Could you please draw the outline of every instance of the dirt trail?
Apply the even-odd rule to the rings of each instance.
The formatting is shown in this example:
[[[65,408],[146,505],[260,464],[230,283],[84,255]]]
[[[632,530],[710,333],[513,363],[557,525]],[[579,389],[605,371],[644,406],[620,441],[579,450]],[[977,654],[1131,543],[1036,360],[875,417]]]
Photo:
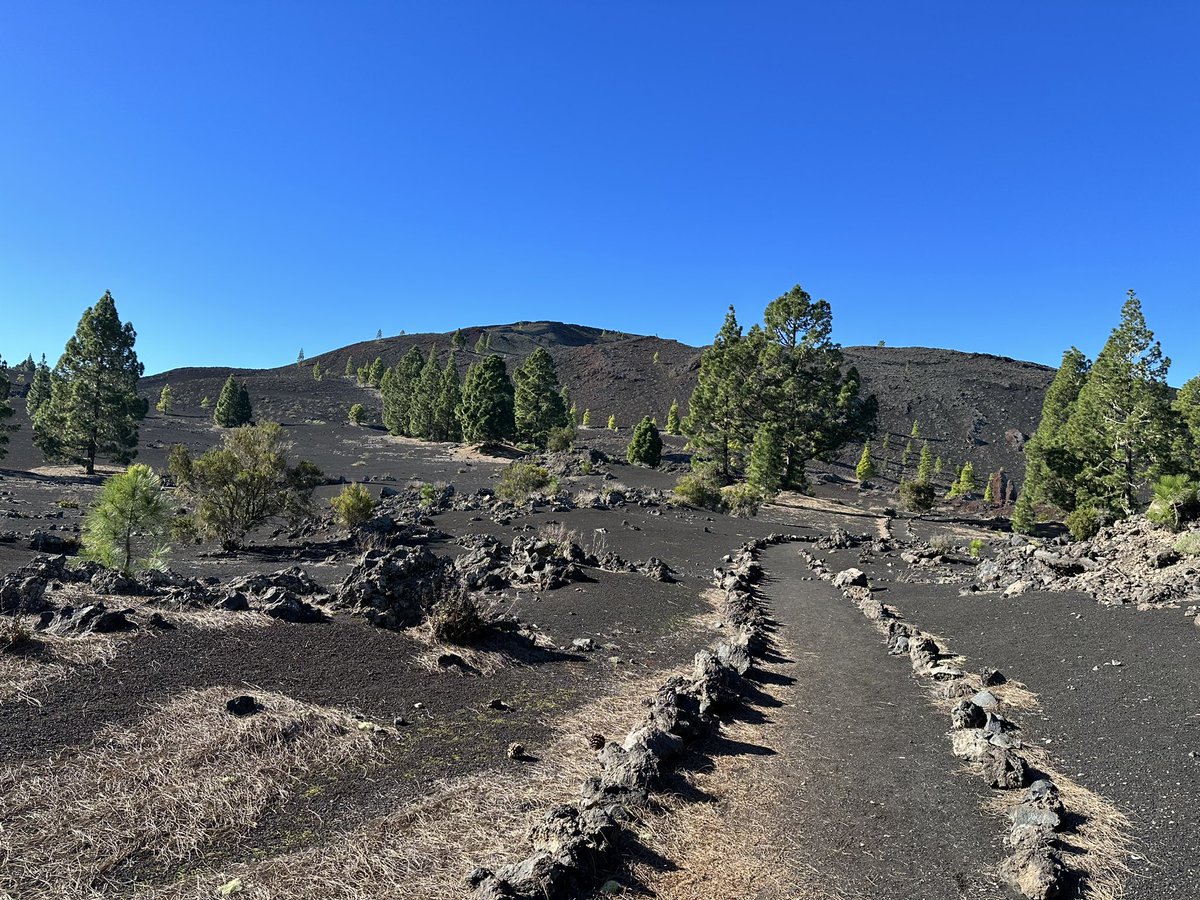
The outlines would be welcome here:
[[[694,837],[709,844],[725,844],[744,858],[724,860],[724,867],[772,873],[735,896],[774,900],[799,897],[949,900],[1007,897],[993,871],[1004,855],[1000,842],[1002,824],[980,811],[988,792],[979,781],[958,774],[947,744],[944,719],[931,708],[911,674],[908,660],[887,657],[871,624],[824,581],[802,581],[808,573],[793,547],[784,545],[763,556],[768,575],[763,594],[780,628],[777,634],[778,655],[761,675],[759,708],[765,720],[748,731],[761,746],[743,755],[734,787],[719,798],[720,823],[708,822]],[[707,897],[733,896],[722,878],[692,872],[686,877],[669,873],[653,886],[664,897],[693,897],[695,881],[707,880]],[[736,834],[755,834],[754,841],[737,840]],[[740,737],[736,724],[727,737]]]

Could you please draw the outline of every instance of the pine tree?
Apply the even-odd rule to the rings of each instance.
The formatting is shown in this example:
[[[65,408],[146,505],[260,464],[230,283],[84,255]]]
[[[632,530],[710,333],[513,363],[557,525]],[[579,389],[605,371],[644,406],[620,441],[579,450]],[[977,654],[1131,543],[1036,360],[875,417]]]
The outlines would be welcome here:
[[[366,365],[357,368],[356,373],[356,379],[359,386],[365,387],[367,386],[370,374],[370,365]]]
[[[4,363],[3,359],[0,359],[0,460],[7,454],[7,445],[9,441],[9,433],[17,427],[8,421],[15,415],[9,400],[11,385],[8,368]]]
[[[618,430],[617,420],[616,419],[615,414],[610,414],[607,425],[608,430],[614,431],[614,432]]]
[[[369,369],[367,383],[370,387],[379,388],[385,371],[385,366],[382,358],[376,357]]]
[[[1131,514],[1137,508],[1140,494],[1148,480],[1170,465],[1178,423],[1172,414],[1166,378],[1170,364],[1147,326],[1136,294],[1129,290],[1119,326],[1114,329],[1087,376],[1065,427],[1065,444],[1078,465],[1078,474],[1075,479],[1077,507],[1086,505],[1096,509]]]
[[[914,449],[912,441],[909,440],[904,449],[901,456],[901,467],[907,467]]]
[[[315,381],[322,381],[323,375],[320,363],[318,361],[313,363],[312,370],[312,376]]]
[[[1180,422],[1179,433],[1175,455],[1179,467],[1190,474],[1200,476],[1200,374],[1184,383],[1177,393],[1172,407]]]
[[[409,435],[412,404],[420,377],[424,367],[424,355],[418,346],[412,346],[391,370],[391,375],[384,384],[381,376],[381,389],[383,404],[383,423],[392,435]]]
[[[214,411],[213,420],[216,425],[223,428],[234,428],[249,424],[252,418],[252,410],[246,385],[238,385],[231,373],[223,386]]]
[[[51,373],[43,353],[40,362],[36,365],[26,398],[26,414],[32,420],[43,405],[49,400],[51,393]]]
[[[94,306],[86,310],[52,374],[50,398],[42,404],[33,421],[34,441],[49,460],[83,464],[88,474],[94,474],[97,457],[106,457],[120,464],[127,464],[135,457],[138,440],[138,424],[145,416],[150,404],[136,392],[143,368],[134,349],[136,334],[131,323],[121,323],[111,294],[107,292]]]
[[[831,460],[848,441],[864,439],[872,426],[876,412],[874,398],[860,398],[860,378],[853,366],[844,370],[842,349],[832,340],[832,310],[827,300],[815,300],[798,285],[768,304],[763,314],[764,330],[756,361],[756,377],[745,388],[757,395],[748,407],[760,419],[778,426],[784,445],[784,487],[804,487],[806,464],[812,459]]]
[[[485,350],[492,350],[492,336],[490,332],[485,333]]]
[[[353,403],[349,410],[348,417],[349,422],[354,425],[359,426],[363,425],[366,420],[366,412],[362,403]]]
[[[459,441],[462,436],[462,429],[457,414],[461,399],[461,386],[456,361],[452,352],[441,375],[436,418],[436,439],[443,441]]]
[[[666,425],[666,430],[668,434],[677,435],[681,434],[681,424],[678,409],[678,401],[673,399],[667,414]]]
[[[926,483],[932,482],[934,471],[934,459],[928,443],[927,442],[922,445],[918,466],[917,480]]]
[[[83,556],[128,575],[135,571],[161,567],[168,549],[167,539],[174,512],[169,496],[163,491],[161,481],[148,465],[138,464],[129,467],[126,472],[106,479],[85,518],[82,535]]]
[[[545,348],[537,347],[514,372],[515,393],[514,410],[518,439],[544,448],[549,434],[553,429],[566,427],[568,423],[567,412],[561,395],[554,360]]]
[[[156,404],[156,410],[165,415],[169,414],[173,411],[174,403],[173,393],[169,384],[165,384],[161,390],[159,399]]]
[[[976,490],[976,484],[973,469],[973,464],[968,460],[963,465],[957,484],[957,495],[966,498]]]
[[[856,478],[860,484],[868,481],[876,475],[875,468],[871,456],[869,443],[864,443],[861,455],[858,463],[856,467]]]
[[[882,450],[884,455],[886,456],[890,449],[890,432],[885,432],[882,442]]]
[[[461,329],[456,329],[452,336],[451,341],[452,350],[459,350],[465,348],[466,343],[466,339]]]
[[[652,359],[652,364],[656,366],[660,365],[660,354],[658,350],[655,350]]]
[[[345,363],[344,372],[344,377],[353,377],[355,374],[355,369],[352,356],[348,356]]]
[[[1069,512],[1075,505],[1075,478],[1078,473],[1076,461],[1066,446],[1065,428],[1086,379],[1090,365],[1083,353],[1073,347],[1064,352],[1060,366],[1045,395],[1039,425],[1025,447],[1026,465],[1022,496],[1026,499],[1022,513],[1033,517],[1037,504],[1052,504]]]
[[[200,407],[204,409],[210,408],[211,404],[211,400],[209,396],[205,395],[200,402]]]
[[[579,422],[577,408],[573,402],[570,406],[568,413],[568,419],[572,427]]]
[[[439,364],[437,348],[433,347],[425,361],[414,387],[409,408],[409,421],[407,433],[414,437],[425,440],[436,440],[438,405],[441,393],[442,370]]]
[[[1033,504],[1028,490],[1023,490],[1019,495],[1012,514],[1011,521],[1012,528],[1016,533],[1032,534],[1036,528],[1037,520]]]
[[[591,419],[590,408],[585,408],[582,419],[581,423],[583,428],[591,428]]]
[[[920,439],[920,432],[918,420],[914,420],[912,425],[910,434],[913,439]]]
[[[747,471],[747,479],[751,487],[768,496],[776,494],[783,484],[785,465],[785,448],[778,426],[765,421],[756,430],[751,447]]]
[[[377,329],[376,339],[377,341],[382,340],[383,336],[383,334],[382,329]]]
[[[940,455],[935,459],[933,472],[935,476],[941,475],[944,467],[944,463],[943,459]]]
[[[662,441],[658,430],[649,417],[645,417],[634,427],[631,439],[627,449],[627,459],[630,464],[651,467],[657,467],[661,461]]]
[[[462,397],[458,413],[464,439],[472,443],[489,443],[510,440],[515,436],[514,399],[514,387],[503,361],[498,355],[488,355],[474,364],[468,369],[462,390]]]
[[[303,348],[300,348],[298,355],[297,362],[297,366],[303,366],[305,360],[305,356]]]
[[[481,332],[474,347],[474,353],[481,355],[485,353],[487,348],[486,333]]]
[[[986,484],[983,498],[984,502],[990,503],[994,502],[995,497],[994,488],[994,484],[995,478],[994,474],[989,474]]]

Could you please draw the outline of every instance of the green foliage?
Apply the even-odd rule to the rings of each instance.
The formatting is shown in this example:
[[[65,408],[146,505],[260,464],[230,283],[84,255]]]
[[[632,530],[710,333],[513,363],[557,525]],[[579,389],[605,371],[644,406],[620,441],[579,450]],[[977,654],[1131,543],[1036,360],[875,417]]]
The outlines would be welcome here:
[[[26,413],[32,421],[40,409],[51,397],[51,373],[43,354],[41,359],[35,368],[26,397]]]
[[[1153,486],[1153,499],[1147,510],[1147,517],[1156,524],[1177,532],[1187,523],[1195,519],[1200,513],[1200,485],[1191,476],[1180,474],[1174,474],[1161,476]]]
[[[885,432],[882,442],[881,447],[883,453],[885,457],[890,450],[890,432]]]
[[[940,455],[935,459],[933,471],[935,476],[941,474],[945,465],[943,459]]]
[[[253,413],[249,394],[245,384],[239,385],[234,381],[234,376],[230,374],[223,386],[214,411],[213,420],[216,425],[223,428],[234,428],[249,424],[253,417]]]
[[[1173,546],[1176,551],[1182,555],[1192,557],[1200,557],[1200,531],[1191,531],[1178,537]]]
[[[347,527],[353,529],[367,522],[372,516],[376,503],[370,492],[360,483],[355,482],[347,485],[334,497],[330,501],[338,520]]]
[[[355,368],[352,356],[348,356],[345,365],[343,373],[345,377],[353,377],[355,374]]]
[[[665,428],[667,433],[673,435],[677,435],[681,434],[681,423],[679,415],[677,400],[673,400],[668,411]]]
[[[660,354],[658,350],[654,351],[652,359],[652,364],[656,366],[660,364]]]
[[[386,378],[381,375],[380,382],[383,404],[383,423],[392,435],[411,435],[410,429],[412,413],[419,382],[425,366],[424,355],[419,347],[413,346],[402,357]]]
[[[472,443],[490,443],[511,440],[515,435],[516,426],[514,415],[514,387],[503,360],[497,355],[489,355],[469,366],[463,386],[458,415],[464,439]]]
[[[457,441],[462,439],[462,430],[457,414],[461,399],[461,384],[454,354],[451,353],[441,374],[438,389],[438,396],[434,419],[433,439],[440,441]]]
[[[871,455],[869,442],[863,444],[863,448],[859,461],[856,467],[856,478],[860,484],[868,481],[876,475],[875,467]]]
[[[297,366],[303,366],[305,359],[305,354],[303,348],[300,348],[297,359]]]
[[[421,504],[427,506],[431,506],[438,498],[440,491],[438,487],[431,483],[423,483],[420,488],[418,494]]]
[[[159,399],[156,404],[156,410],[164,415],[172,413],[174,404],[173,392],[169,384],[165,384],[161,390]]]
[[[200,402],[200,408],[207,409],[211,407],[211,400],[209,396],[205,395]]]
[[[9,433],[17,427],[7,421],[13,417],[14,412],[9,401],[11,385],[8,369],[0,358],[0,460],[7,454],[7,446],[9,439]]]
[[[474,352],[479,355],[483,355],[487,349],[487,341],[486,332],[481,332],[475,345],[474,346]]]
[[[934,472],[934,459],[928,443],[927,442],[922,445],[918,466],[917,481],[926,482],[932,483]]]
[[[960,471],[958,478],[952,487],[949,496],[968,498],[976,489],[976,483],[973,468],[973,464],[969,461],[965,461]]]
[[[784,443],[778,427],[770,422],[765,422],[757,428],[752,444],[747,475],[749,484],[759,495],[774,496],[783,485],[785,472]]]
[[[537,347],[514,372],[515,393],[514,400],[514,414],[518,439],[544,448],[549,432],[553,429],[566,427],[569,422],[553,359],[545,348]]]
[[[547,449],[554,452],[568,451],[572,449],[574,445],[576,437],[576,429],[572,424],[561,428],[554,429],[549,433],[547,441]]]
[[[313,363],[312,370],[312,376],[314,380],[320,382],[323,378],[323,371],[319,362],[319,361]]]
[[[590,409],[585,409],[583,415],[581,422],[582,427],[587,428],[591,428],[591,416]]]
[[[412,392],[409,407],[409,421],[406,433],[413,437],[425,440],[434,440],[438,438],[439,424],[439,415],[443,373],[439,363],[437,349],[433,346],[423,365]]]
[[[451,345],[453,350],[460,350],[465,348],[466,344],[466,339],[461,329],[456,329],[451,338]]]
[[[1200,475],[1200,374],[1184,383],[1177,393],[1172,407],[1180,424],[1175,455],[1178,466],[1196,475]]]
[[[164,493],[160,479],[149,466],[138,464],[129,467],[125,473],[114,475],[106,479],[85,518],[82,535],[83,556],[126,574],[153,568],[162,568],[168,550],[167,541],[174,509],[169,497]]]
[[[985,545],[983,539],[976,538],[971,540],[969,547],[969,553],[972,558],[979,558]]]
[[[1019,495],[1012,514],[1011,523],[1013,531],[1024,534],[1031,534],[1035,531],[1037,523],[1037,514],[1029,491],[1025,488]]]
[[[755,485],[748,483],[740,483],[720,488],[721,506],[729,515],[742,518],[748,518],[756,515],[764,498],[762,493]]]
[[[357,426],[365,425],[366,419],[366,412],[362,403],[354,403],[350,408],[348,416],[350,423]]]
[[[905,467],[908,465],[914,448],[911,440],[909,440],[902,452],[901,459],[901,465]]]
[[[712,475],[707,473],[698,472],[684,475],[678,481],[673,491],[675,499],[679,502],[692,507],[718,510],[721,506],[721,497],[720,484]]]
[[[226,432],[221,446],[194,458],[184,445],[177,445],[171,452],[168,463],[180,500],[192,509],[190,517],[197,533],[219,539],[228,550],[237,547],[252,529],[282,517],[294,522],[311,512],[311,493],[321,481],[320,471],[303,459],[293,466],[287,460],[292,445],[284,440],[281,427],[273,422],[260,425],[239,427]]]
[[[356,379],[359,386],[366,387],[368,383],[370,375],[370,365],[359,367],[356,371]]]
[[[568,418],[571,425],[575,426],[579,421],[577,408],[575,404],[571,403],[568,413]]]
[[[529,463],[514,462],[504,469],[496,487],[496,494],[501,498],[516,503],[522,503],[535,493],[553,493],[556,484],[544,467]]]
[[[1129,515],[1137,508],[1140,492],[1150,478],[1169,469],[1179,424],[1172,412],[1166,378],[1170,364],[1146,324],[1138,298],[1131,290],[1122,310],[1121,323],[1114,329],[1086,378],[1065,427],[1065,444],[1071,458],[1076,502]]]
[[[617,420],[616,419],[615,414],[610,414],[607,424],[608,430],[614,431],[614,432],[618,430]]]
[[[1072,347],[1063,354],[1062,362],[1045,396],[1040,421],[1037,429],[1025,446],[1026,465],[1023,492],[1026,496],[1027,510],[1030,514],[1036,504],[1052,504],[1064,510],[1074,509],[1075,503],[1075,490],[1074,479],[1078,469],[1066,448],[1065,428],[1088,374],[1090,363],[1078,349]]]
[[[989,474],[985,487],[983,499],[984,501],[989,503],[994,502],[995,498],[994,493],[994,487],[995,477],[996,476]]]
[[[634,428],[631,439],[627,447],[627,459],[630,464],[652,467],[656,467],[661,463],[662,441],[658,429],[649,417],[645,416]]]
[[[923,513],[932,509],[935,502],[935,494],[933,485],[929,482],[904,480],[900,485],[900,497],[905,508],[912,512]]]
[[[1067,516],[1065,524],[1073,537],[1077,540],[1085,540],[1094,537],[1103,525],[1106,517],[1102,511],[1091,505],[1080,505]]]
[[[910,434],[913,439],[919,439],[921,435],[918,421],[914,419],[911,429]]]
[[[33,420],[34,442],[49,461],[83,464],[88,474],[93,474],[97,457],[106,457],[118,463],[127,464],[135,457],[138,440],[138,424],[145,416],[150,404],[137,393],[137,384],[144,370],[134,349],[136,334],[131,323],[121,323],[111,294],[107,292],[96,304],[84,311],[75,333],[68,341],[61,358],[51,374],[50,397],[39,408]]]
[[[385,370],[385,365],[381,357],[376,357],[369,367],[367,378],[367,382],[368,386],[378,388],[381,384]]]

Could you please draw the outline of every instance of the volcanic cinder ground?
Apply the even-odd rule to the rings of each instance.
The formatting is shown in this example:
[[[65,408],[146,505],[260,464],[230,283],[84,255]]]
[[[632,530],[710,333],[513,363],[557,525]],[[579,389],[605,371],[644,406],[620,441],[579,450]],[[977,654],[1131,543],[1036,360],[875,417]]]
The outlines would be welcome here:
[[[527,828],[599,771],[592,739],[621,740],[644,716],[644,701],[724,632],[712,570],[746,541],[776,533],[794,538],[763,550],[758,600],[770,623],[770,641],[711,733],[663,772],[608,870],[592,873],[589,891],[669,898],[993,898],[1009,896],[999,874],[1015,793],[992,789],[951,749],[946,688],[916,676],[907,656],[887,653],[886,635],[815,567],[862,570],[874,596],[904,622],[936,637],[947,661],[968,674],[998,668],[1007,679],[994,693],[1033,762],[1060,785],[1067,814],[1061,836],[1069,897],[1200,897],[1200,716],[1194,701],[1200,631],[1177,608],[1112,608],[1087,595],[1029,591],[1018,596],[960,591],[972,578],[971,540],[1005,543],[1003,508],[961,507],[913,520],[890,510],[895,497],[830,480],[808,497],[786,493],[752,519],[736,519],[671,503],[666,493],[688,459],[681,439],[668,437],[664,470],[637,469],[621,462],[629,431],[581,430],[577,459],[594,449],[611,457],[559,482],[576,504],[538,503],[501,511],[478,503],[432,510],[410,540],[441,556],[460,556],[464,535],[493,535],[502,542],[547,535],[637,563],[657,557],[673,570],[674,581],[583,565],[581,579],[550,590],[510,587],[489,594],[492,612],[517,626],[466,647],[437,646],[424,626],[390,631],[318,598],[325,621],[294,624],[250,611],[204,608],[154,596],[100,595],[89,585],[55,580],[46,595],[52,604],[127,609],[136,629],[81,637],[37,636],[0,654],[0,895],[15,898],[450,898],[470,895],[466,879],[477,865],[494,869],[528,855]],[[344,379],[288,374],[255,380],[256,405],[284,422],[296,455],[312,459],[332,481],[360,481],[392,503],[408,503],[421,484],[452,485],[460,498],[491,487],[508,461],[456,446],[410,442],[342,422],[348,399],[372,394]],[[24,425],[0,471],[0,576],[45,556],[29,547],[35,533],[72,541],[99,480],[40,467]],[[265,528],[238,554],[199,544],[174,547],[170,569],[219,590],[237,577],[298,566],[333,596],[359,558],[356,539],[324,513],[301,532]],[[178,412],[145,421],[141,459],[160,467],[174,442],[202,449],[220,440],[198,403],[203,388],[177,375]],[[225,702],[239,694],[256,698],[258,713],[233,717]],[[338,485],[317,491],[323,509]]]

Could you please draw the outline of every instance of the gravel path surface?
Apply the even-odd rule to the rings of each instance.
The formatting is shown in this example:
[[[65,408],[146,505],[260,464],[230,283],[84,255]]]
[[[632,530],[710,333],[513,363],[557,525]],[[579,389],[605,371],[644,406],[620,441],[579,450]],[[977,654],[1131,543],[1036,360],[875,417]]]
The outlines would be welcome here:
[[[773,721],[763,739],[776,751],[769,807],[776,838],[763,852],[774,853],[797,871],[818,895],[851,898],[951,900],[1006,897],[993,872],[1004,855],[1000,840],[1004,823],[985,815],[980,808],[989,791],[977,780],[959,775],[945,735],[946,722],[927,702],[906,659],[886,656],[881,638],[866,619],[825,582],[804,580],[809,574],[792,545],[765,553],[763,562],[769,574],[763,593],[781,627],[776,639],[788,662],[776,666],[776,674],[796,679],[792,684],[768,688],[784,705],[768,713]]]
[[[883,599],[899,608],[914,624],[943,636],[954,651],[968,656],[972,665],[992,665],[1023,682],[1040,697],[1042,718],[1030,721],[1036,739],[1046,740],[1059,767],[1082,785],[1111,800],[1133,823],[1137,847],[1129,864],[1134,873],[1127,883],[1127,898],[1200,898],[1200,711],[1195,702],[1196,678],[1200,670],[1200,632],[1180,610],[1141,611],[1103,606],[1080,594],[1032,593],[1011,600],[992,595],[960,598],[953,586],[892,584]]]

